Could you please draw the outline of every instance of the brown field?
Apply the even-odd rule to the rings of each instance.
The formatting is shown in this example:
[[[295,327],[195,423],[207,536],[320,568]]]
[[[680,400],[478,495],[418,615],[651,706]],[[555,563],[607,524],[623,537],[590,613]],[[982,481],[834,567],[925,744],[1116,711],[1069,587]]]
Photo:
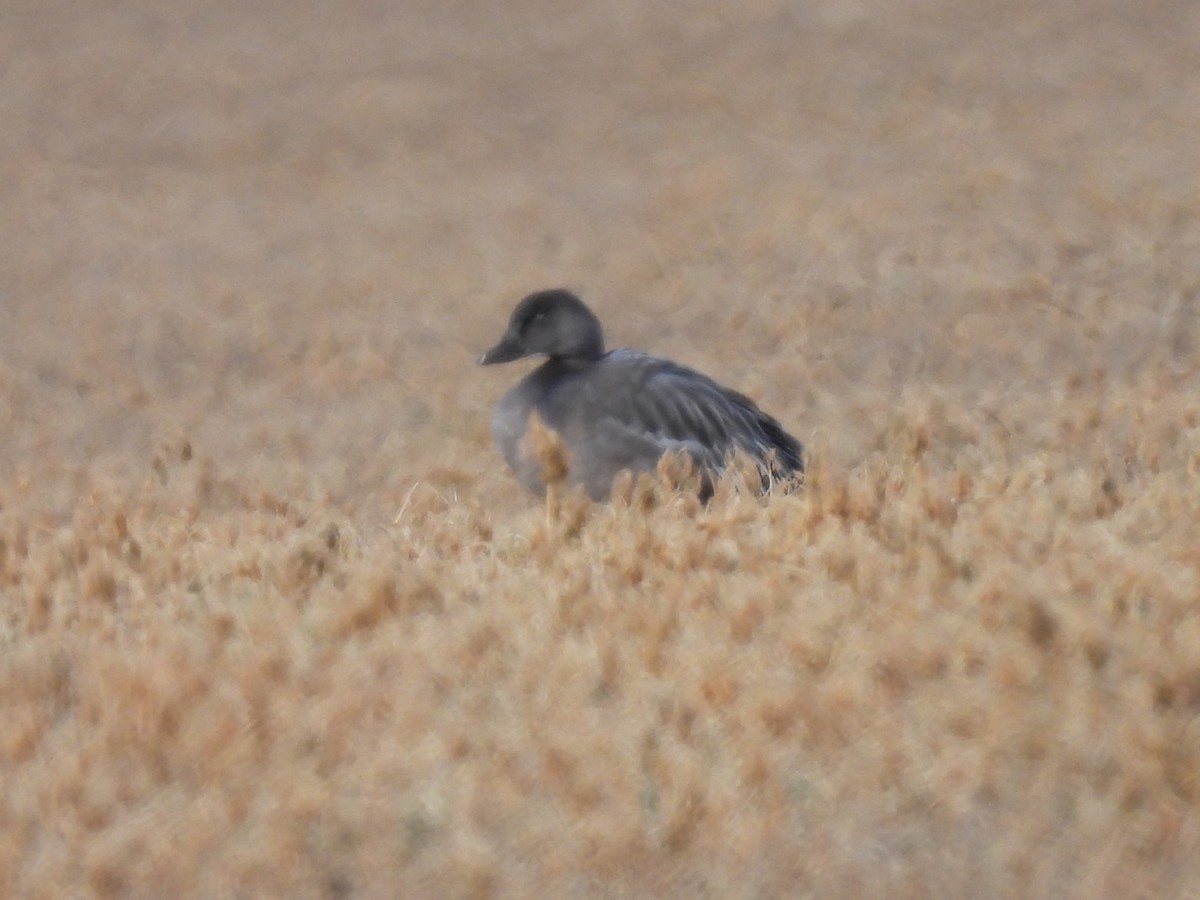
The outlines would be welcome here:
[[[557,897],[1200,898],[1200,7],[1192,0],[854,0],[612,3],[4,2],[0,52],[0,897]],[[809,445],[812,472],[803,493],[758,500],[725,483],[710,506],[647,482],[613,505],[531,500],[504,470],[487,432],[491,405],[529,366],[474,367],[524,292],[572,285],[600,312],[612,341],[672,356],[752,395]]]

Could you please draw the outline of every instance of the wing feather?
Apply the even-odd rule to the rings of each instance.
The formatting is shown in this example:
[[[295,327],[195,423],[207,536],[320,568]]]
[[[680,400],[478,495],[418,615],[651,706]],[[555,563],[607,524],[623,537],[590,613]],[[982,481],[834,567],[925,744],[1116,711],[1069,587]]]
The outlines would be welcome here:
[[[723,387],[701,373],[672,362],[632,351],[614,351],[606,361],[610,369],[609,378],[598,381],[592,399],[610,426],[652,441],[663,452],[682,449],[692,454],[701,466],[719,470],[730,454],[741,450],[765,467],[773,454],[771,469],[775,475],[788,475],[802,470],[801,446],[782,426],[744,395]]]

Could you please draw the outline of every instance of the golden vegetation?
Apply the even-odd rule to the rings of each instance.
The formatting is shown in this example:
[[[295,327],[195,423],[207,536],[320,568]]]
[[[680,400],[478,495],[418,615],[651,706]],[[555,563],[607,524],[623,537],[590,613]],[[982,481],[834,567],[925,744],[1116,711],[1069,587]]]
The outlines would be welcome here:
[[[918,425],[889,436],[905,450],[876,454],[848,472],[824,465],[818,449],[805,492],[762,500],[724,484],[708,508],[645,477],[614,505],[594,507],[576,496],[502,519],[467,494],[454,503],[419,484],[394,525],[367,529],[324,505],[248,489],[204,457],[159,459],[162,474],[127,496],[96,488],[58,528],[34,527],[5,509],[0,582],[11,599],[6,621],[3,844],[11,892],[188,893],[386,894],[395,883],[414,893],[690,893],[701,881],[716,895],[781,894],[809,884],[824,892],[1007,893],[1016,885],[1091,895],[1167,894],[1195,880],[1200,774],[1200,505],[1197,401],[1177,399],[1132,408],[1145,429],[1179,434],[1128,456],[1114,474],[1074,464],[1071,451],[1008,465],[929,466],[914,448],[943,436]]]
[[[240,6],[180,23],[151,1],[91,8],[15,7],[5,32],[5,231],[0,393],[0,896],[577,897],[1196,897],[1200,882],[1200,365],[1195,335],[1200,209],[1194,11],[1182,0],[1127,14],[1119,3],[925,4],[709,5],[584,8],[344,8],[336,28],[320,4]],[[748,392],[810,447],[805,489],[761,499],[729,477],[709,505],[663,486],[683,474],[669,461],[601,506],[557,490],[542,504],[516,486],[486,434],[490,405],[521,371],[471,367],[521,292],[559,282],[576,286],[603,316],[613,341],[667,354]],[[561,465],[552,435],[536,434],[531,450]]]

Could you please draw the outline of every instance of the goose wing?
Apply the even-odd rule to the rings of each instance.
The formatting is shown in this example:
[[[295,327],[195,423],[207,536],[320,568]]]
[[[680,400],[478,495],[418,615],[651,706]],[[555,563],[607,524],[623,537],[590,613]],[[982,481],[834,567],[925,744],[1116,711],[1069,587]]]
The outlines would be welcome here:
[[[657,445],[660,453],[682,449],[691,454],[699,465],[718,471],[731,453],[740,450],[765,465],[770,459],[772,474],[786,476],[802,469],[802,445],[746,396],[724,387],[703,374],[673,362],[633,351],[617,350],[604,359],[605,376],[596,382],[597,400],[602,419],[611,428],[634,434]]]

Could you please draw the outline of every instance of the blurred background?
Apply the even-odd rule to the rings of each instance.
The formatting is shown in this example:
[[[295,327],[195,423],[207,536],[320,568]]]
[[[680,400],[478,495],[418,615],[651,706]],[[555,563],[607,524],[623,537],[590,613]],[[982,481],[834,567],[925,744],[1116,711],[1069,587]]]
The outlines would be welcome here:
[[[1200,6],[1188,0],[1128,4],[1119,0],[673,3],[427,2],[6,2],[0,40],[0,432],[0,482],[51,514],[97,478],[126,483],[148,477],[156,452],[185,445],[276,487],[315,492],[359,516],[388,516],[417,481],[519,507],[527,503],[503,472],[486,432],[490,405],[522,371],[473,366],[524,292],[559,284],[577,289],[602,317],[611,341],[675,357],[751,394],[830,461],[846,467],[887,446],[895,416],[943,408],[976,410],[1002,434],[1009,458],[1037,452],[1052,436],[1038,430],[1044,403],[1160,372],[1173,380],[1195,370],[1194,308],[1200,273]]]

